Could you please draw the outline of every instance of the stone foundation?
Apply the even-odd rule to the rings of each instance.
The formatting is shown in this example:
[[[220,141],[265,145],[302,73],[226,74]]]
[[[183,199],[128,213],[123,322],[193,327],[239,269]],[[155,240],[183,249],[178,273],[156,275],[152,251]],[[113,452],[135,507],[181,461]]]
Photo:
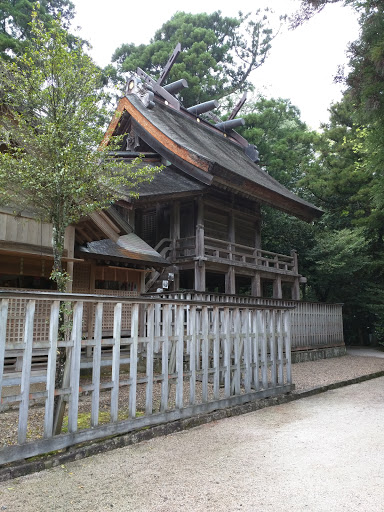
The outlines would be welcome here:
[[[346,348],[344,344],[343,346],[327,347],[321,347],[314,349],[300,350],[292,351],[292,363],[304,362],[330,358],[343,356],[346,355]]]

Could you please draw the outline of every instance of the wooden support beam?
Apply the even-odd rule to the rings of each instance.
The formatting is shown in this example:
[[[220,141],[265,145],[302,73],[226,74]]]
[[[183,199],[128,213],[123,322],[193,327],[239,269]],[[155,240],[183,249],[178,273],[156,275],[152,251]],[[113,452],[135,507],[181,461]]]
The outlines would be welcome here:
[[[282,299],[282,283],[281,276],[279,275],[274,279],[273,284],[273,298],[280,299]]]
[[[99,214],[103,212],[94,212],[89,216],[96,225],[106,236],[108,238],[115,242],[117,242],[117,241],[119,237],[119,233],[118,228],[114,229],[112,229],[111,224],[104,219],[102,215]]]
[[[205,264],[205,262],[201,260],[195,262],[195,272],[194,287],[196,291],[200,291],[204,292],[206,288]]]
[[[300,289],[299,278],[295,278],[295,279],[292,285],[291,292],[291,296],[292,300],[300,300]]]
[[[256,272],[252,278],[251,286],[251,290],[252,296],[260,297],[262,296],[261,277],[259,272]]]
[[[225,278],[225,293],[228,294],[235,294],[236,292],[235,279],[235,269],[232,265],[226,273]]]

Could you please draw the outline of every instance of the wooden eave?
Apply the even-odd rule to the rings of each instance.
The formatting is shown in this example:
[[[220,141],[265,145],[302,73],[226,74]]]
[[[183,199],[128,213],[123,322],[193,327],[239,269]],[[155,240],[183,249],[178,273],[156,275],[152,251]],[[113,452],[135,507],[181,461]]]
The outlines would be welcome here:
[[[293,215],[307,222],[311,222],[315,219],[320,217],[324,213],[320,210],[294,201],[288,197],[283,196],[266,187],[264,187],[244,178],[229,176],[227,175],[228,171],[221,168],[217,169],[211,170],[214,175],[214,184],[220,188],[232,191],[236,191],[248,198],[257,200],[274,207],[288,214]]]
[[[297,196],[275,180],[247,157],[240,146],[234,141],[228,139],[211,126],[207,127],[203,122],[194,124],[190,117],[157,103],[153,111],[147,110],[134,98],[123,97],[120,101],[117,109],[118,113],[111,122],[102,144],[106,145],[111,134],[120,134],[119,120],[126,111],[132,118],[132,125],[136,134],[149,146],[180,170],[197,180],[207,185],[215,184],[219,186],[272,206],[307,221],[311,221],[322,215],[322,211]]]
[[[107,145],[111,136],[124,133],[124,128],[119,126],[119,122],[125,111],[132,116],[136,133],[156,152],[160,154],[167,160],[177,167],[183,170],[198,180],[209,185],[212,181],[212,176],[209,171],[211,166],[210,162],[176,143],[148,120],[125,96],[119,101],[115,115],[108,128],[101,144],[103,146]]]

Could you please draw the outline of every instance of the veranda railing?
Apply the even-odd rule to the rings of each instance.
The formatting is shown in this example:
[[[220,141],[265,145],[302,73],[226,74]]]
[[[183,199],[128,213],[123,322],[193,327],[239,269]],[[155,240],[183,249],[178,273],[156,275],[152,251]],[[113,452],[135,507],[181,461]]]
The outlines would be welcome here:
[[[290,326],[288,308],[247,304],[218,303],[199,301],[133,298],[73,294],[0,292],[0,380],[1,414],[18,414],[18,433],[14,445],[4,445],[0,452],[0,463],[5,463],[68,447],[75,444],[93,440],[248,402],[260,398],[292,391],[290,348]],[[7,338],[7,331],[12,320],[11,301],[25,299],[25,314],[23,320],[23,339],[11,342]],[[54,396],[62,396],[68,403],[67,432],[55,436],[53,430]],[[49,334],[47,339],[36,341],[35,310],[42,300],[49,308]],[[60,340],[59,331],[60,304],[64,301],[71,304],[73,313],[71,334],[68,340]],[[55,389],[56,354],[58,346],[67,349],[67,377],[62,388]],[[83,336],[82,321],[85,302],[94,308],[94,328],[92,336]],[[104,309],[112,303],[114,308],[113,337],[104,338],[102,330]],[[33,402],[41,409],[41,432],[30,433],[28,419]],[[129,337],[121,335],[121,315],[123,305],[131,307],[131,333]],[[35,371],[32,365],[33,352],[37,349],[45,349],[48,355],[46,367]],[[7,355],[17,350],[22,360],[22,371],[7,368]],[[80,370],[91,368],[91,375],[83,377]],[[92,349],[91,361],[85,357],[87,347]]]

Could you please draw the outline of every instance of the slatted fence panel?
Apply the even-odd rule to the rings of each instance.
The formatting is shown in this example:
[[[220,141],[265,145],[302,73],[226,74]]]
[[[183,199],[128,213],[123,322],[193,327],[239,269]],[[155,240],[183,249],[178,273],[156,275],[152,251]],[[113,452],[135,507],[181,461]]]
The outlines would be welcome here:
[[[72,296],[73,314],[71,334],[67,340],[59,340],[58,331],[60,299],[67,302],[71,300],[71,295],[30,293],[22,296],[26,304],[23,338],[17,342],[8,340],[6,331],[9,296],[0,301],[0,363],[4,358],[5,350],[17,347],[22,353],[22,372],[4,372],[0,365],[1,410],[8,406],[19,408],[19,425],[17,445],[4,447],[0,452],[0,463],[10,462],[100,438],[244,403],[263,397],[277,395],[291,390],[290,361],[289,310],[281,308],[275,309],[251,305],[226,304],[190,301],[160,301],[115,297],[77,295],[74,301]],[[37,305],[42,301],[48,311],[49,336],[47,342],[37,344],[47,349],[48,363],[45,371],[35,375],[31,363]],[[53,422],[53,396],[60,395],[68,404],[68,433],[54,435]],[[65,347],[67,351],[67,373],[69,377],[61,389],[53,389],[57,347]],[[30,439],[28,420],[31,403],[42,400],[41,414],[44,428],[40,438]],[[91,304],[95,311],[93,336],[84,339],[82,328],[85,304]],[[102,338],[102,329],[105,313],[109,318],[111,307],[113,311],[113,338]],[[130,336],[125,336],[122,324],[124,305],[131,309]],[[92,351],[92,361],[80,359],[83,346]],[[84,382],[80,372],[81,368],[91,368],[92,372]],[[37,392],[33,387],[36,382],[41,386]],[[128,347],[122,353],[120,346]],[[20,391],[12,394],[13,387]],[[85,416],[89,426],[84,426]]]

